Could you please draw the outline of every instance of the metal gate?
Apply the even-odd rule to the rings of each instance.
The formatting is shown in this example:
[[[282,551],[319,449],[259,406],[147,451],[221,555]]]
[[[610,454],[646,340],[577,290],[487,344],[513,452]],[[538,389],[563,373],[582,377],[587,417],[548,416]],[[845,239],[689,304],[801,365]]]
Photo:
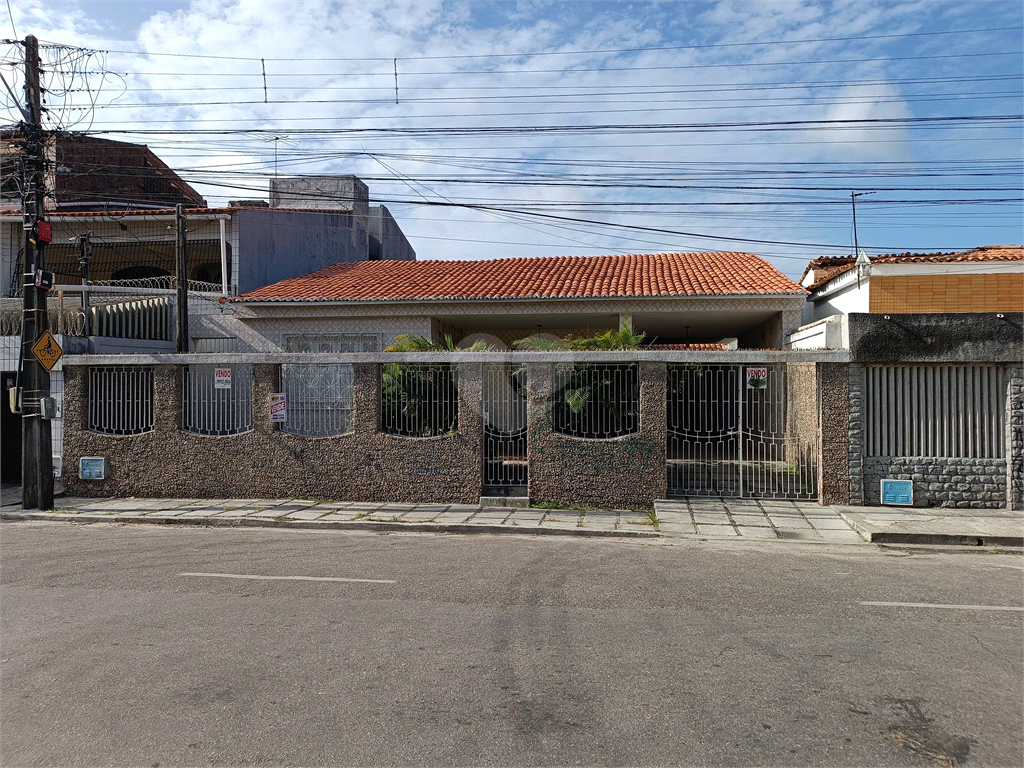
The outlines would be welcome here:
[[[676,364],[669,366],[667,386],[667,477],[669,494],[675,496],[706,496],[799,499],[811,499],[817,496],[817,439],[801,439],[788,429],[789,391],[785,365],[722,365]]]
[[[526,366],[509,364],[484,364],[483,369],[482,399],[483,403],[483,495],[512,496],[524,495],[528,484]]]

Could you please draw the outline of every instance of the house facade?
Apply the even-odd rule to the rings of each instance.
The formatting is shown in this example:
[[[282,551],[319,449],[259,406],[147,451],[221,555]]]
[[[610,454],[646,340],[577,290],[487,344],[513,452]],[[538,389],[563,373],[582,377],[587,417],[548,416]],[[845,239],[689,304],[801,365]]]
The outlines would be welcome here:
[[[176,253],[175,210],[166,205],[186,204],[190,349],[211,352],[233,348],[211,317],[234,315],[228,297],[338,262],[394,259],[415,260],[415,252],[385,206],[370,206],[367,186],[354,176],[316,177],[316,196],[309,193],[309,179],[273,179],[270,200],[240,201],[225,207],[209,208],[203,199],[144,146],[61,137],[52,140],[54,197],[46,216],[52,227],[52,241],[45,249],[46,268],[54,274],[54,287],[48,295],[48,325],[66,354],[169,352],[176,350],[176,294],[174,280]],[[0,217],[0,377],[6,389],[17,386],[22,315],[21,282],[24,233],[19,201],[7,187]],[[1,425],[5,448],[1,469],[5,482],[20,478],[20,419],[4,405]],[[52,423],[55,471],[61,471],[63,367],[60,361],[50,375],[52,396],[57,400],[57,416]],[[88,281],[83,268],[83,237],[87,237]],[[4,153],[5,172],[17,155]],[[8,141],[5,152],[17,149]]]
[[[336,265],[239,295],[230,301],[235,316],[210,320],[221,325],[225,336],[238,337],[237,351],[289,352],[289,338],[311,333],[351,339],[362,347],[335,351],[381,350],[400,333],[440,339],[447,335],[465,347],[481,339],[494,349],[511,348],[516,340],[540,334],[557,337],[586,336],[627,327],[646,335],[646,342],[664,345],[724,344],[741,348],[781,349],[785,333],[797,326],[806,291],[753,254],[725,253],[623,255],[619,256],[527,258],[465,261],[372,262]]]
[[[1024,357],[1024,250],[1019,246],[988,246],[955,253],[886,255],[868,259],[817,259],[810,263],[801,280],[809,289],[803,325],[787,336],[787,350],[847,350],[850,362],[830,384],[838,409],[830,442],[838,448],[837,466],[845,465],[849,476],[833,490],[845,503],[874,505],[887,502],[885,488],[897,487],[888,481],[908,483],[900,502],[927,507],[1020,507],[1024,480],[1021,385]]]

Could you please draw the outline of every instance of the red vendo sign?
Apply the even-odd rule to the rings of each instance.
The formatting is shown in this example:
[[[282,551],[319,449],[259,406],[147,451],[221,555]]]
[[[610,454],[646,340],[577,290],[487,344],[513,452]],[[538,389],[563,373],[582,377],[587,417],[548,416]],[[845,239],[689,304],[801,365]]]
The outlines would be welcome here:
[[[52,232],[51,225],[47,222],[41,220],[37,222],[38,241],[45,243],[49,243],[52,239]]]

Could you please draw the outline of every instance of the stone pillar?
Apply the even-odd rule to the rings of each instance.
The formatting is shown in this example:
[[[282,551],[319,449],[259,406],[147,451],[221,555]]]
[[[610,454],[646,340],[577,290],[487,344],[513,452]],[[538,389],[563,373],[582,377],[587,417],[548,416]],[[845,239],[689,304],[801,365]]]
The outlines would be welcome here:
[[[65,366],[63,370],[64,376],[63,413],[64,437],[64,457],[69,455],[68,448],[69,442],[73,440],[73,434],[86,429],[87,398],[87,380],[88,368],[84,366]],[[9,407],[5,401],[1,407]]]
[[[818,500],[822,505],[850,504],[851,481],[850,476],[850,389],[847,363],[817,363],[817,400],[820,443],[818,451]]]
[[[355,363],[353,367],[353,403],[352,426],[353,432],[362,435],[371,435],[379,432],[379,426],[381,375],[381,365],[377,363]]]
[[[280,365],[272,364],[254,364],[253,369],[252,394],[252,411],[254,431],[265,435],[277,432],[277,425],[270,422],[270,394],[280,391]]]
[[[662,362],[640,362],[639,367],[640,399],[640,434],[655,447],[650,458],[653,471],[649,472],[647,480],[651,487],[656,489],[655,500],[665,499],[667,495],[667,364]]]
[[[466,449],[476,457],[477,487],[482,486],[483,458],[483,404],[482,400],[483,372],[483,364],[477,362],[461,363],[457,364],[459,404],[458,421],[458,432],[460,441]]]
[[[155,365],[154,370],[154,432],[173,434],[181,430],[184,422],[182,410],[183,406],[182,396],[184,369],[188,366],[172,365]]]
[[[864,505],[864,499],[865,409],[865,372],[863,366],[852,364],[849,366],[848,387],[849,408],[848,449],[849,505]]]
[[[1007,388],[1006,417],[1006,441],[1007,493],[1006,506],[1010,509],[1019,510],[1024,508],[1024,370],[1020,367],[1012,367],[1009,371],[1010,375]]]
[[[527,436],[528,468],[528,495],[532,501],[541,501],[537,494],[546,495],[547,490],[537,490],[547,488],[545,467],[547,463],[546,452],[553,436],[552,424],[549,413],[551,395],[553,384],[553,366],[548,363],[528,363],[527,368]]]

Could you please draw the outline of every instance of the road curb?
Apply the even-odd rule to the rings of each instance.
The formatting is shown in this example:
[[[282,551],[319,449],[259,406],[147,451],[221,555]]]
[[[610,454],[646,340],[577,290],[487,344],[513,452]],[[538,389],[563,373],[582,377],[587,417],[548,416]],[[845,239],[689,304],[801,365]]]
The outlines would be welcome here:
[[[840,511],[839,514],[842,519],[871,543],[878,544],[945,546],[962,548],[1001,547],[1024,548],[1024,536],[974,534],[970,535],[915,532],[879,531],[863,524],[854,516]]]
[[[0,514],[0,520],[30,520],[56,522],[146,524],[153,525],[208,527],[243,527],[309,530],[351,530],[397,532],[463,533],[470,534],[488,533],[528,535],[544,535],[633,539],[662,539],[664,534],[652,531],[599,530],[579,528],[549,528],[461,523],[446,524],[357,521],[338,521],[320,522],[309,520],[290,521],[272,518],[162,517],[157,516],[76,514],[53,512],[21,512],[5,511]]]

